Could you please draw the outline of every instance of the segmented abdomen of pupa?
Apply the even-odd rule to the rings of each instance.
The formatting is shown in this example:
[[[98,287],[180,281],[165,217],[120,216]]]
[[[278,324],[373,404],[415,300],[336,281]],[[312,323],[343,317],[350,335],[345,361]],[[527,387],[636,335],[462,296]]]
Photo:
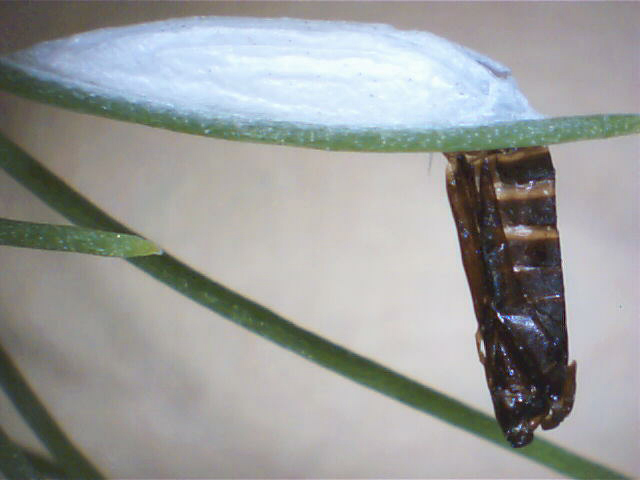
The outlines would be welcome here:
[[[521,149],[503,150],[496,156],[496,169],[497,177],[494,185],[500,214],[516,279],[518,280],[528,301],[544,314],[540,320],[548,319],[547,331],[566,343],[564,295],[559,238],[557,226],[555,190],[555,174],[548,148],[544,147],[534,147]]]

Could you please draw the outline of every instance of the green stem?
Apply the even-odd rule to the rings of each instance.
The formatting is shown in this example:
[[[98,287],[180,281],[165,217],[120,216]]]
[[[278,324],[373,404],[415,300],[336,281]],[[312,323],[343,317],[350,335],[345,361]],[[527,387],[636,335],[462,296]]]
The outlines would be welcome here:
[[[44,79],[6,58],[0,58],[0,88],[24,97],[76,111],[186,133],[242,141],[278,144],[329,150],[382,152],[461,151],[534,146],[603,138],[640,132],[640,114],[603,114],[502,122],[484,126],[431,129],[427,128],[357,128],[273,121],[261,119],[238,119],[228,116],[204,117],[158,105],[146,104],[70,86],[61,81]]]
[[[16,444],[16,448],[20,449],[25,457],[37,471],[41,473],[44,477],[52,479],[63,479],[67,477],[63,468],[49,459],[42,455],[20,446]]]
[[[20,448],[13,443],[2,428],[0,426],[0,472],[9,480],[37,480],[42,478]]]
[[[53,419],[21,374],[1,345],[0,346],[0,384],[16,408],[57,462],[64,470],[67,477],[78,479],[96,479],[103,478],[102,474],[98,471],[72,443]]]
[[[67,475],[62,467],[55,463],[44,455],[37,453],[10,440],[0,427],[0,436],[5,435],[0,441],[0,469],[8,478],[20,478],[18,479],[33,478],[64,479]],[[8,467],[5,466],[5,461],[2,457],[3,452],[13,452],[13,455],[21,457],[29,464],[26,468],[22,466],[22,471],[16,470],[17,475],[12,477],[7,473]]]
[[[28,222],[0,218],[0,245],[90,254],[104,256],[127,257],[143,256],[162,253],[160,249],[153,243],[138,236],[120,233],[104,231],[68,225],[57,225]]]
[[[486,439],[515,454],[522,455],[557,471],[576,478],[624,478],[622,474],[584,458],[542,439],[537,439],[527,447],[515,450],[510,448],[493,418],[450,397],[418,383],[297,326],[273,312],[211,280],[165,253],[161,256],[135,258],[128,261],[193,300],[236,323],[310,360],[354,381]],[[14,178],[51,207],[74,223],[91,228],[132,232],[100,210],[8,140],[0,135],[0,165]]]

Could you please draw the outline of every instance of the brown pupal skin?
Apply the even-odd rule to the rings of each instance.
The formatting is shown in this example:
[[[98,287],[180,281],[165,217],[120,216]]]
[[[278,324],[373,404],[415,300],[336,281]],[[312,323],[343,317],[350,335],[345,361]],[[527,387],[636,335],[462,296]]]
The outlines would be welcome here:
[[[555,174],[548,149],[543,146],[488,151],[444,153],[449,162],[447,170],[447,189],[459,238],[464,266],[472,295],[478,324],[477,341],[480,359],[483,363],[496,417],[507,439],[513,447],[524,447],[533,440],[533,432],[540,424],[544,430],[556,427],[571,411],[575,393],[575,362],[568,366],[568,349],[559,240],[556,225],[555,192]]]

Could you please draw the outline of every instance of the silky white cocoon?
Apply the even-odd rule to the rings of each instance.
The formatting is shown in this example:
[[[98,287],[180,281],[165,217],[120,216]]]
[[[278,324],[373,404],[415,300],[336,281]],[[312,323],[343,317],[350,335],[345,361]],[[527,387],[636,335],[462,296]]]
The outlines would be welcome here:
[[[225,17],[191,17],[130,26],[96,30],[63,39],[45,42],[7,56],[2,59],[34,76],[102,96],[113,97],[202,118],[252,122],[261,121],[360,128],[438,128],[485,125],[497,122],[541,118],[519,90],[508,68],[480,54],[427,32],[401,31],[387,25],[343,22]]]

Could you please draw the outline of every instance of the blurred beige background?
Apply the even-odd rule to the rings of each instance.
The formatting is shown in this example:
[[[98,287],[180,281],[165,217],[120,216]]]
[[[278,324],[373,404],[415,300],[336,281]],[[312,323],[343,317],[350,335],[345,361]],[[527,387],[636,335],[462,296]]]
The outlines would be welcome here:
[[[439,154],[352,154],[237,143],[189,136],[62,111],[0,93],[0,130],[110,213],[213,278],[258,301],[311,330],[490,413],[490,401],[474,342],[475,322],[444,186],[444,158]],[[108,475],[120,477],[553,477],[557,474],[324,370],[202,309],[120,260],[1,247],[0,252],[0,338],[64,427]],[[636,3],[60,3],[4,3],[0,4],[0,47],[2,52],[89,29],[188,15],[282,16],[391,23],[398,28],[430,30],[509,65],[535,109],[550,115],[640,111],[640,5]],[[636,476],[640,474],[638,316],[639,268],[638,169],[640,142],[637,136],[551,147],[558,175],[558,205],[566,288],[571,357],[578,361],[578,390],[574,412],[559,428],[540,435]],[[0,216],[58,223],[65,220],[0,172]],[[0,421],[16,438],[36,443],[1,397]]]

